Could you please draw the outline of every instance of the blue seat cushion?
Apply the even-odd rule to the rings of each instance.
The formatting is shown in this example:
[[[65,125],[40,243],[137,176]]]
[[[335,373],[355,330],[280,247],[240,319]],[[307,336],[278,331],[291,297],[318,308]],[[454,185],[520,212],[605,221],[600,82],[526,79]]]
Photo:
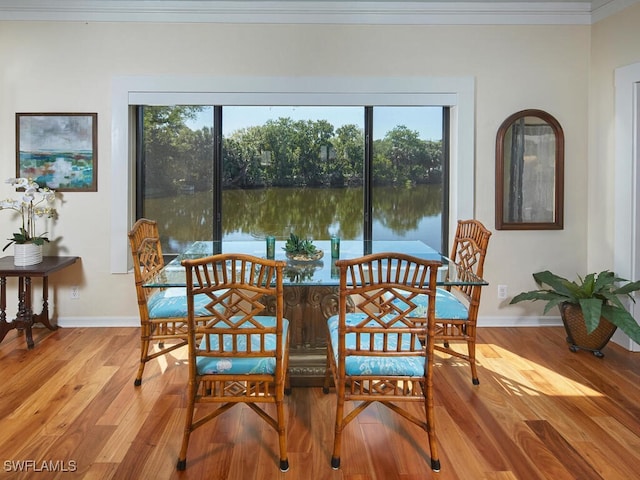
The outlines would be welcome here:
[[[168,289],[156,291],[147,301],[148,312],[151,319],[167,318],[182,317],[186,318],[188,314],[185,289],[179,288],[168,288]],[[194,311],[196,316],[205,315],[209,313],[205,307],[211,300],[205,295],[197,295],[194,299]]]
[[[211,374],[275,374],[276,362],[275,356],[243,358],[225,357],[213,357],[197,356],[196,361],[196,367],[198,375]],[[257,316],[253,318],[266,328],[275,327],[276,323],[276,318],[272,316]],[[276,334],[268,334],[264,336],[265,340],[264,348],[268,350],[276,350]],[[289,324],[288,320],[283,319],[282,351],[284,355]],[[233,335],[224,335],[222,349],[232,351]],[[235,336],[238,343],[237,350],[246,351],[247,336]],[[260,348],[260,335],[249,335],[253,351]],[[218,335],[210,335],[211,350],[219,348]],[[206,338],[201,340],[201,348],[204,349]],[[251,325],[246,325],[247,329]]]
[[[394,357],[382,356],[368,356],[348,355],[345,360],[345,370],[347,375],[354,376],[423,376],[425,372],[425,357],[419,356]],[[336,363],[338,362],[338,333],[339,315],[334,315],[327,320],[330,337]],[[362,313],[347,313],[345,320],[347,325],[357,325],[367,317]],[[345,338],[346,349],[355,349],[356,333],[348,333]],[[410,350],[411,334],[400,334],[402,350]],[[382,334],[374,334],[374,349],[382,351],[384,338]],[[398,343],[398,335],[388,335],[388,349],[395,349]],[[369,335],[361,336],[361,348],[369,349]],[[414,350],[422,348],[418,339],[414,337]],[[366,325],[377,326],[376,322],[371,322]]]
[[[439,288],[436,291],[436,311],[435,313],[436,319],[453,319],[468,320],[468,309],[454,294],[447,290]],[[428,304],[428,297],[422,296],[427,306]]]
[[[447,290],[440,288],[436,288],[436,304],[435,313],[436,319],[451,319],[468,320],[468,309],[455,295]],[[421,316],[426,318],[429,300],[429,297],[425,295],[418,295],[412,300],[417,304],[417,308],[413,312],[412,316]],[[407,303],[399,299],[392,301],[402,307]]]

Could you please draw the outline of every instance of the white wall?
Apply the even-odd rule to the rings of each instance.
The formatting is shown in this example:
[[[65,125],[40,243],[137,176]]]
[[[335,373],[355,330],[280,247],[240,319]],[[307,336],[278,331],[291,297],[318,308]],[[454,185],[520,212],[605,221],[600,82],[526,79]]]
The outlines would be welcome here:
[[[640,5],[636,5],[597,23],[592,28],[592,68],[590,94],[589,190],[595,193],[589,197],[590,224],[588,240],[589,249],[588,262],[591,271],[614,267],[616,272],[622,277],[637,280],[639,269],[640,242],[637,199],[640,192],[640,184],[638,174],[638,146],[634,141],[634,127],[637,135],[639,110],[637,92],[634,101],[640,80],[640,53],[637,47],[640,43]],[[618,330],[613,340],[631,350],[640,351],[640,346],[629,340],[627,336]],[[640,321],[640,304],[629,304],[630,310],[636,319]]]
[[[636,4],[620,13],[594,24],[592,28],[591,80],[589,95],[590,114],[589,143],[589,177],[588,188],[593,194],[589,196],[589,255],[588,268],[592,270],[609,267],[613,264],[614,222],[614,193],[615,137],[615,72],[617,68],[640,62],[640,27],[640,4]]]
[[[476,180],[475,217],[494,230],[495,134],[505,117],[526,107],[546,110],[561,122],[565,135],[565,229],[560,231],[494,231],[484,272],[491,285],[485,289],[480,314],[482,323],[525,323],[541,313],[541,305],[507,307],[496,300],[497,284],[508,284],[510,295],[533,287],[531,273],[548,267],[567,275],[586,272],[587,264],[588,177],[589,145],[589,100],[597,96],[590,91],[591,26],[441,26],[253,25],[45,22],[1,22],[0,33],[0,177],[5,178],[15,175],[15,112],[98,112],[98,193],[65,193],[59,221],[49,230],[53,237],[61,236],[59,252],[82,256],[81,268],[57,274],[52,283],[59,285],[56,299],[62,324],[121,324],[136,320],[137,313],[132,276],[110,274],[109,252],[110,198],[112,183],[121,180],[111,174],[111,82],[115,76],[158,75],[329,77],[474,77],[476,88],[475,176]],[[5,212],[0,212],[0,238],[7,238],[16,226]],[[80,300],[69,300],[68,288],[80,284]],[[12,193],[6,186],[0,185],[0,198]],[[600,234],[598,225],[589,230],[590,238]],[[610,111],[613,98],[600,107]],[[597,214],[606,219],[608,205]],[[603,166],[602,176],[607,180],[609,174]]]

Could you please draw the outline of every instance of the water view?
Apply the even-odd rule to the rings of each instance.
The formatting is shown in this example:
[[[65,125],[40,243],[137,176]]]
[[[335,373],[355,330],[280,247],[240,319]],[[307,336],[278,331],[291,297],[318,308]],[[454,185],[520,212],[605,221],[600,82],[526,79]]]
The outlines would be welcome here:
[[[285,240],[292,231],[300,236],[316,239],[328,239],[332,233],[346,240],[363,240],[363,192],[361,187],[347,188],[278,188],[223,191],[223,241],[233,241],[263,239],[267,235],[275,235],[278,240]],[[441,251],[441,223],[442,187],[438,185],[416,185],[409,188],[385,187],[376,187],[373,206],[374,217],[373,236],[374,240],[420,240]],[[158,219],[164,253],[169,254],[182,252],[195,240],[213,240],[213,194],[209,192],[184,193],[168,197],[148,199],[145,204],[145,217]]]

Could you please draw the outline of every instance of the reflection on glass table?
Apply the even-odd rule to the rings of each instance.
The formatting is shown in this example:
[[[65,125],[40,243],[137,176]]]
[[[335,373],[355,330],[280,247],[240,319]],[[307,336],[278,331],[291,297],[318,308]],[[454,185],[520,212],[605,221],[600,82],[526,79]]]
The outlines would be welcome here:
[[[439,268],[437,284],[441,286],[454,285],[487,285],[487,282],[459,266],[421,241],[373,241],[369,246],[360,241],[342,241],[340,246],[340,259],[356,258],[365,254],[365,249],[371,253],[398,252],[429,260],[439,261],[443,265]],[[265,241],[251,241],[223,242],[221,246],[209,241],[199,241],[193,243],[187,250],[167,264],[163,270],[148,283],[144,287],[181,287],[186,285],[185,271],[180,262],[184,259],[200,258],[211,255],[216,251],[224,253],[241,253],[266,258]],[[284,271],[284,284],[292,286],[339,286],[339,271],[329,253],[331,248],[330,241],[313,241],[317,248],[328,253],[322,259],[310,262],[296,262],[288,260],[283,249],[285,242],[276,241],[275,260],[288,261]]]

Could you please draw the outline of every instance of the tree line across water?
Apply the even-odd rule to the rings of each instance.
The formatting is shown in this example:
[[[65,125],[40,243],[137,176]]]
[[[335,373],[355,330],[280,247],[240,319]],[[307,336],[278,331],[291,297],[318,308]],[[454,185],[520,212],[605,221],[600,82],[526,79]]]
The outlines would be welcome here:
[[[363,185],[364,133],[357,125],[349,124],[336,128],[325,120],[294,120],[280,117],[257,126],[251,126],[237,130],[223,139],[222,184],[225,189],[237,188],[244,189],[272,187],[336,187],[359,186]],[[144,107],[143,120],[143,139],[145,155],[145,185],[148,190],[170,195],[186,187],[199,191],[211,189],[213,170],[212,164],[214,143],[212,128],[190,129],[186,124],[203,108],[196,106],[178,106],[174,107]],[[372,176],[374,185],[387,186],[406,186],[441,183],[442,178],[442,142],[419,139],[419,133],[399,124],[380,139],[374,140],[372,152]]]

